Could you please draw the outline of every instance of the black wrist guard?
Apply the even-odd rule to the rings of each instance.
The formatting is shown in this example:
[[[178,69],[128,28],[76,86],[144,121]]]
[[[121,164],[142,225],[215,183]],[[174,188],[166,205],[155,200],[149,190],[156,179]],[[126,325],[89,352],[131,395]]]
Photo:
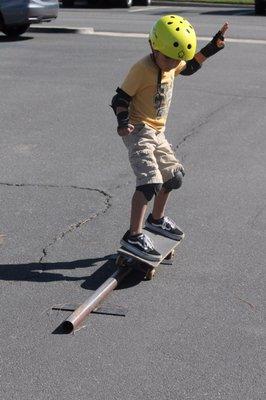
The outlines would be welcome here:
[[[128,111],[123,111],[118,114],[117,113],[118,128],[127,127],[129,123],[129,115]]]
[[[212,56],[224,48],[224,44],[222,47],[218,47],[217,44],[217,40],[219,39],[223,41],[224,40],[224,36],[222,35],[221,31],[220,31],[216,33],[216,34],[210,42],[203,48],[199,51],[207,58],[211,56]]]

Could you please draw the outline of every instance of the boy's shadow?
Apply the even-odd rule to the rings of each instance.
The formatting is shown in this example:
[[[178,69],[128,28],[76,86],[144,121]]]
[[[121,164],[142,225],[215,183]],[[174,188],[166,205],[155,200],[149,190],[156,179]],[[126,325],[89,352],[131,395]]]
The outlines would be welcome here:
[[[19,42],[24,41],[31,40],[34,38],[31,36],[24,36],[14,37],[10,37],[6,36],[3,34],[4,35],[0,35],[0,42],[6,43],[9,42]]]
[[[0,280],[13,281],[44,282],[48,283],[58,281],[83,281],[80,286],[84,289],[91,290],[95,290],[117,270],[115,263],[115,255],[107,255],[102,257],[68,262],[48,263],[39,263],[0,265]],[[116,289],[123,289],[137,285],[144,278],[139,274],[134,272],[126,276]],[[65,270],[71,270],[84,268],[88,269],[96,266],[100,262],[105,261],[104,264],[90,275],[89,270],[81,276],[69,276],[65,274]],[[62,269],[62,273],[57,271]],[[56,269],[56,273],[52,271]]]

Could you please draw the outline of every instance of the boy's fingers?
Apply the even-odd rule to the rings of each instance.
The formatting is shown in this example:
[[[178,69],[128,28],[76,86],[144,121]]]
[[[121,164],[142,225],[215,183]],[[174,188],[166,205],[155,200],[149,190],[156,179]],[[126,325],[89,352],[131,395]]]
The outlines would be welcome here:
[[[227,31],[229,26],[227,22],[225,23],[224,24],[220,30],[217,35],[218,37],[217,42],[216,40],[216,45],[220,48],[224,47],[224,35],[226,31]]]
[[[227,22],[225,23],[224,24],[220,30],[220,31],[223,36],[228,29],[229,27],[229,25]]]

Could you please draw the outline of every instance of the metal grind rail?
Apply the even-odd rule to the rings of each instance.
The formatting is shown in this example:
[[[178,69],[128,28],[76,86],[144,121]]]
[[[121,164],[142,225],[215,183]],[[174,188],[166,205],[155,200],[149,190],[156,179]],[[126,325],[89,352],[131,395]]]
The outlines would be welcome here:
[[[133,269],[130,267],[125,267],[121,268],[118,268],[96,291],[69,316],[62,324],[62,328],[67,332],[71,332],[76,330],[88,315],[92,312],[97,309],[102,302],[122,281]]]

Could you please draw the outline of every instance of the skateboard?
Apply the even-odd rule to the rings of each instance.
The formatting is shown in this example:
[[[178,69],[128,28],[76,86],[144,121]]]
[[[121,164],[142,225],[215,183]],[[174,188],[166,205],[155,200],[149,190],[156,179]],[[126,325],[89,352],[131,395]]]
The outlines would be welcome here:
[[[159,261],[154,261],[148,260],[142,257],[131,252],[127,249],[122,246],[117,250],[116,265],[118,268],[127,267],[143,272],[145,280],[150,280],[154,277],[157,267],[161,264],[171,264],[175,253],[175,249],[181,242],[184,237],[184,234],[181,240],[177,241],[161,235],[144,228],[143,233],[147,234],[152,241],[157,251],[159,251],[162,257]]]

